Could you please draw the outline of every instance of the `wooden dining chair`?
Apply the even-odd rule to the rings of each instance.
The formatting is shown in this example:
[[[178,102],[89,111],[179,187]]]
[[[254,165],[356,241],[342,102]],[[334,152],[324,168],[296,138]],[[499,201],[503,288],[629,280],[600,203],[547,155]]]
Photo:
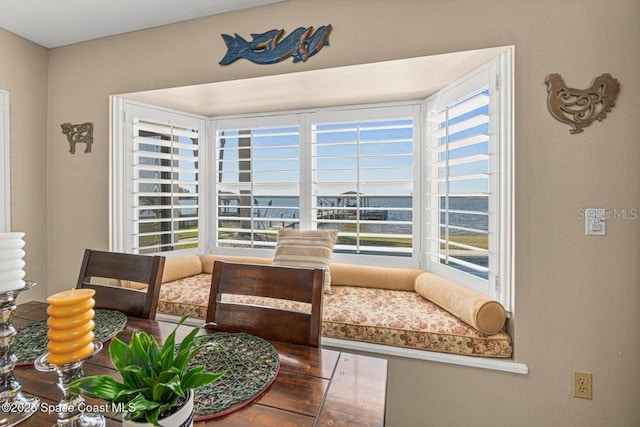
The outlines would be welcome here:
[[[96,291],[94,298],[96,302],[95,308],[100,308],[120,311],[129,316],[150,319],[155,319],[165,260],[165,256],[152,256],[91,250],[86,248],[76,288],[90,288]],[[96,278],[137,282],[148,285],[147,291],[100,283]]]
[[[323,283],[324,270],[319,269],[236,263],[218,261],[214,263],[206,321],[216,323],[206,327],[210,330],[232,332],[245,332],[267,339],[315,347],[319,347],[320,335]],[[265,299],[301,303],[310,310],[296,311],[283,304],[272,305],[263,302]],[[251,303],[246,303],[250,296]]]

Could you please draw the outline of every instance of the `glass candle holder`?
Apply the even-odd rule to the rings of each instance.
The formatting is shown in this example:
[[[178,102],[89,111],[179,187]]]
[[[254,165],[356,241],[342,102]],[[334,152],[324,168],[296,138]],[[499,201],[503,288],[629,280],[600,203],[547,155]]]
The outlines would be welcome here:
[[[57,384],[62,393],[62,399],[58,405],[57,420],[55,427],[102,427],[106,426],[105,417],[99,414],[81,412],[80,408],[83,407],[84,397],[68,392],[68,385],[75,380],[81,378],[84,374],[82,368],[85,360],[88,360],[96,356],[103,349],[103,344],[98,341],[94,341],[94,352],[86,359],[62,365],[50,365],[47,360],[48,353],[43,354],[36,359],[34,363],[35,368],[39,371],[46,372],[56,372],[57,376]]]
[[[19,294],[35,286],[36,282],[25,281],[25,286],[19,289],[0,292],[0,425],[14,426],[34,414],[40,408],[40,400],[36,397],[29,395],[21,390],[21,384],[14,378],[14,370],[17,357],[12,349],[14,338],[17,332],[12,323],[13,314],[16,308],[15,301]]]

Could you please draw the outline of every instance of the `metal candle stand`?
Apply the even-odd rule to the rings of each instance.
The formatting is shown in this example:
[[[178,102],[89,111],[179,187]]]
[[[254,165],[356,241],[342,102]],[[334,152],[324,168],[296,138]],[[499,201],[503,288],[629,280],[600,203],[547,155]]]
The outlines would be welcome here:
[[[53,365],[49,364],[47,359],[48,353],[43,354],[35,360],[34,365],[38,371],[47,372],[55,371],[58,377],[57,384],[63,395],[61,400],[57,407],[57,421],[54,427],[106,427],[105,417],[99,414],[85,413],[81,411],[84,401],[84,397],[68,392],[68,385],[72,382],[84,376],[82,368],[84,361],[94,357],[103,349],[103,344],[95,340],[93,353],[85,359],[63,365]]]
[[[16,308],[15,301],[19,294],[35,286],[36,282],[25,281],[25,286],[19,289],[0,292],[0,417],[0,426],[14,426],[32,415],[40,408],[40,399],[21,391],[21,384],[14,378],[14,369],[17,359],[12,349],[14,338],[17,332],[12,323],[13,314]]]

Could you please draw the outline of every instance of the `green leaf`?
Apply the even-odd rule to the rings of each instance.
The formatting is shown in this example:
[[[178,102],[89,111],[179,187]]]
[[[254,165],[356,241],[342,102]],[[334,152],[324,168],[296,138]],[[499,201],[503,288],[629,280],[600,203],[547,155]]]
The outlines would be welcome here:
[[[173,365],[175,354],[175,333],[171,333],[167,339],[164,344],[159,357],[162,365],[164,369],[166,369]]]
[[[158,414],[160,413],[158,409],[161,405],[157,402],[150,401],[146,399],[143,395],[139,394],[129,401],[130,406],[134,409],[130,412],[129,419],[133,420],[144,419],[148,422],[158,426]],[[155,417],[152,415],[155,414]]]
[[[128,403],[138,394],[142,392],[141,390],[131,389],[122,389],[118,394],[112,401],[112,402],[121,403]]]
[[[178,369],[184,370],[192,358],[200,352],[201,347],[194,347],[194,339],[197,333],[198,333],[198,329],[193,329],[185,338],[180,345],[180,350],[174,362],[174,366],[178,367]]]
[[[97,398],[112,402],[122,390],[126,389],[126,386],[116,381],[112,377],[105,375],[98,375],[100,376],[85,377],[74,381],[67,386],[70,393],[86,396],[92,398]]]
[[[184,392],[181,386],[181,382],[179,377],[175,377],[172,381],[169,381],[164,383],[158,384],[153,387],[153,396],[154,400],[158,401],[162,400],[160,396],[167,395],[176,395],[180,397],[184,396]]]
[[[204,367],[200,366],[194,368],[189,371],[183,376],[182,384],[183,390],[193,389],[210,383],[216,381],[225,375],[226,371],[214,373],[204,372]]]
[[[129,401],[134,409],[134,410],[139,411],[148,410],[156,408],[161,405],[159,403],[146,399],[143,395],[139,393],[134,398]]]
[[[117,370],[120,370],[126,366],[135,365],[135,361],[132,354],[131,348],[126,344],[115,336],[111,341],[109,347],[109,351],[112,363]]]

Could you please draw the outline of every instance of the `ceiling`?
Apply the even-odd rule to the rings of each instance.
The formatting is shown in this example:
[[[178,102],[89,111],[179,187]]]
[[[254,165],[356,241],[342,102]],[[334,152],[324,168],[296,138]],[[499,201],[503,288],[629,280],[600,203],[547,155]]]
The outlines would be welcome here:
[[[48,48],[53,48],[94,39],[188,20],[243,9],[279,2],[284,0],[0,0],[0,27],[8,31]]]
[[[484,49],[349,66],[211,83],[122,94],[117,96],[130,100],[210,117],[215,116],[281,111],[312,108],[422,99],[507,51],[510,47],[494,47]]]

